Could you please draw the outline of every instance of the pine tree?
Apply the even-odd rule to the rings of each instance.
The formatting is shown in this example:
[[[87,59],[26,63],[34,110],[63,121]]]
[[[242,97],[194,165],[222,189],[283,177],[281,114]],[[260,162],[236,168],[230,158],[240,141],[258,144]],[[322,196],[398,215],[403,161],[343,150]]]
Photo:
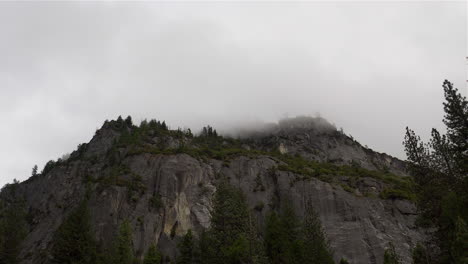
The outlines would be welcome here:
[[[129,114],[125,120],[125,125],[126,123],[127,127],[131,127],[130,128],[133,126],[133,122],[131,117]]]
[[[266,253],[269,259],[270,263],[275,264],[282,263],[282,256],[284,256],[285,246],[284,247],[285,240],[283,237],[285,232],[284,231],[280,219],[278,215],[275,211],[271,211],[267,217],[265,225],[266,225],[265,236],[265,245]]]
[[[235,188],[226,182],[222,182],[218,186],[213,205],[213,209],[209,234],[212,245],[214,248],[213,252],[215,255],[210,256],[209,263],[220,263],[224,261],[226,263],[236,263],[243,262],[246,258],[246,253],[247,243],[245,235],[247,231],[248,221],[248,211],[244,196],[241,191]]]
[[[465,221],[459,216],[455,225],[455,229],[454,240],[452,243],[451,247],[452,258],[455,264],[468,264],[468,227]]]
[[[198,242],[197,252],[196,259],[196,263],[210,263],[210,258],[212,258],[212,256],[216,255],[215,249],[212,244],[211,242],[212,238],[211,237],[210,230],[203,230],[200,234]]]
[[[177,264],[189,264],[194,263],[195,255],[195,248],[193,235],[191,230],[188,230],[188,231],[184,236],[182,240],[178,245],[179,251],[180,251],[180,255],[177,260]]]
[[[162,259],[161,253],[158,250],[155,244],[151,244],[144,258],[143,264],[160,264]]]
[[[412,264],[430,264],[429,256],[428,255],[425,248],[419,242],[414,249],[412,251]]]
[[[384,264],[400,264],[400,260],[397,254],[394,245],[390,241],[389,246],[385,251],[384,254]]]
[[[444,112],[445,110],[444,122],[447,127],[447,136],[450,140],[450,144],[453,149],[457,163],[458,163],[461,173],[465,173],[464,178],[468,172],[468,102],[449,81],[445,80],[443,85],[446,102],[444,102]]]
[[[303,240],[303,245],[304,263],[319,264],[332,264],[334,263],[331,251],[326,237],[324,232],[318,215],[312,206],[310,206],[311,203],[309,202],[309,206],[307,207],[302,230]]]
[[[339,264],[349,264],[349,263],[345,258],[341,258]]]
[[[36,165],[34,165],[32,171],[31,175],[32,177],[37,176],[38,172],[38,166]]]
[[[166,124],[164,120],[161,124],[161,129],[164,130],[168,130],[168,126]]]
[[[52,251],[53,263],[70,264],[88,264],[95,263],[97,258],[96,247],[96,243],[91,229],[90,218],[90,214],[88,209],[86,200],[81,202],[77,208],[70,213],[70,214],[59,227],[54,235]]]
[[[251,226],[249,222],[249,214],[247,204],[243,192],[226,182],[221,182],[218,186],[216,194],[213,203],[213,209],[210,229],[206,232],[200,240],[200,247],[202,256],[201,261],[204,263],[253,263],[260,258],[261,252],[258,252],[258,247],[252,246],[258,244],[257,237],[251,235]]]
[[[133,246],[132,237],[132,230],[129,221],[124,221],[120,226],[118,235],[114,245],[113,264],[132,264],[134,260]]]
[[[303,261],[302,242],[300,237],[301,227],[301,223],[298,218],[296,214],[291,200],[288,199],[283,202],[280,218],[282,228],[284,243],[284,253],[282,257],[282,263],[300,263]]]
[[[279,215],[275,212],[271,212],[266,221],[265,242],[266,253],[271,263],[299,263],[303,262],[302,243],[300,236],[300,232],[301,224],[294,211],[291,201],[287,200],[281,204],[282,209]]]
[[[429,256],[433,260],[437,259],[439,263],[454,263],[456,252],[451,252],[457,248],[454,244],[456,233],[455,229],[459,218],[466,222],[468,218],[468,211],[465,206],[468,202],[468,148],[468,102],[451,83],[445,80],[443,86],[445,98],[444,107],[445,115],[443,120],[447,128],[447,134],[443,135],[435,129],[432,130],[432,139],[425,145],[418,136],[411,129],[407,128],[404,143],[408,159],[409,168],[416,184],[417,202],[418,209],[421,213],[419,222],[436,228],[436,235],[433,242],[441,249],[430,253],[439,252],[438,256]]]
[[[4,200],[0,200],[1,204],[0,211],[0,264],[15,264],[19,263],[18,257],[21,250],[21,244],[26,235],[27,224],[26,221],[26,214],[24,202],[18,195],[17,190],[18,183],[16,180],[13,184],[9,184],[4,187],[2,191],[9,194],[5,195],[8,199]]]
[[[255,223],[253,218],[252,213],[249,213],[249,224],[247,234],[248,243],[249,251],[249,255],[248,260],[249,258],[249,263],[256,264],[264,264],[268,263],[268,260],[266,255],[265,254],[265,249],[264,244],[261,238],[261,235]]]

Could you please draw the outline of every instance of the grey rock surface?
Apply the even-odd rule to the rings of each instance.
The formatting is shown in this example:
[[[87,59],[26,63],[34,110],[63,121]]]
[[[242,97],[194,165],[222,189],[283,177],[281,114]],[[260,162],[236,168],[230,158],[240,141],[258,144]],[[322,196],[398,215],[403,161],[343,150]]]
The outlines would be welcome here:
[[[191,228],[196,234],[209,227],[213,195],[216,191],[216,182],[219,177],[227,177],[232,184],[242,189],[260,229],[269,210],[273,198],[290,199],[298,215],[303,216],[306,202],[310,201],[318,212],[337,262],[344,256],[350,263],[369,264],[382,263],[385,249],[391,241],[402,259],[402,263],[411,263],[411,249],[425,238],[424,231],[416,228],[414,222],[417,215],[414,204],[404,200],[385,200],[371,196],[365,197],[359,193],[377,193],[382,190],[384,184],[372,178],[361,178],[357,184],[357,193],[350,193],[339,186],[315,179],[297,180],[298,176],[290,172],[271,169],[282,162],[265,154],[251,157],[241,155],[226,161],[193,157],[186,154],[160,154],[142,153],[126,156],[127,149],[117,150],[119,164],[129,169],[119,174],[120,181],[138,181],[138,190],[131,190],[123,184],[103,184],[113,172],[105,161],[105,156],[119,135],[109,127],[103,127],[89,143],[83,158],[77,158],[57,166],[45,175],[40,175],[20,184],[20,190],[25,196],[30,217],[30,231],[23,244],[22,263],[27,264],[47,263],[50,257],[47,253],[50,248],[53,234],[65,217],[85,196],[87,182],[92,179],[89,203],[96,239],[105,247],[109,246],[121,222],[129,220],[133,229],[133,245],[137,256],[141,258],[152,243],[157,243],[164,254],[173,258],[177,253],[176,245],[180,238]],[[339,163],[359,162],[362,166],[374,169],[382,165],[404,177],[408,177],[404,169],[404,163],[390,156],[367,150],[347,137],[301,129],[281,129],[264,137],[255,139],[243,148],[277,148],[281,145],[283,150],[315,160],[326,161],[335,160]],[[181,143],[171,138],[169,146],[176,147]],[[260,204],[264,205],[262,211],[253,208]],[[259,177],[263,188],[256,188]],[[160,201],[159,206],[155,206],[154,199]],[[340,176],[340,181],[347,181],[346,177]]]

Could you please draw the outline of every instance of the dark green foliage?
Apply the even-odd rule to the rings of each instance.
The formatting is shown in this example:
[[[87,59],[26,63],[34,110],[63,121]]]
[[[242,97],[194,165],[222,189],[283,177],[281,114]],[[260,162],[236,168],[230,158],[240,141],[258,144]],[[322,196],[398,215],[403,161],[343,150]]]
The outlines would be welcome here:
[[[465,221],[460,217],[458,217],[455,223],[454,239],[451,245],[451,253],[455,264],[468,264],[468,227]]]
[[[349,263],[345,258],[341,258],[339,264],[349,264]]]
[[[306,214],[304,220],[302,231],[303,241],[302,243],[303,249],[302,251],[304,255],[304,263],[309,263],[332,264],[334,263],[330,248],[319,218],[317,214],[312,206],[308,206],[306,210]]]
[[[43,169],[41,173],[41,175],[45,175],[51,171],[56,165],[56,162],[52,160],[51,160],[47,162]]]
[[[400,177],[389,172],[388,168],[380,171],[373,171],[362,168],[358,165],[350,165],[340,166],[330,163],[324,163],[307,160],[298,155],[292,156],[273,152],[254,150],[244,147],[248,141],[220,136],[211,126],[204,127],[198,136],[193,136],[191,131],[169,130],[165,124],[155,120],[149,122],[143,120],[140,126],[124,130],[115,146],[109,153],[110,164],[117,164],[120,157],[117,152],[118,148],[128,148],[127,156],[145,153],[168,155],[184,153],[199,159],[215,159],[227,162],[234,157],[240,156],[257,157],[261,155],[271,156],[284,162],[278,169],[292,172],[298,175],[297,180],[304,180],[314,177],[329,182],[334,182],[335,176],[342,176],[351,177],[353,182],[362,177],[371,177],[386,182],[387,190],[380,196],[385,199],[405,199],[414,200],[413,182],[410,177]],[[180,140],[177,148],[167,148],[166,142],[168,136]],[[253,191],[265,191],[260,175],[258,175]],[[151,142],[154,136],[158,137],[158,143]],[[348,186],[347,190],[352,190],[356,187]]]
[[[213,127],[212,127],[208,125],[209,126],[203,127],[203,128],[200,134],[200,137],[211,137],[215,138],[219,136],[218,135],[215,128],[214,130]]]
[[[285,235],[285,230],[280,219],[278,215],[275,211],[271,211],[266,220],[265,242],[266,254],[268,256],[270,263],[274,264],[278,263],[282,263],[283,255],[287,247],[284,245],[288,242],[284,239]]]
[[[283,208],[279,216],[274,210],[269,214],[266,221],[265,240],[266,255],[268,256],[269,262],[274,264],[278,263],[301,263],[322,264],[333,263],[333,259],[323,230],[319,218],[311,206],[307,209],[303,222],[298,219],[290,202],[286,201],[282,206]]]
[[[399,257],[396,252],[394,246],[390,241],[389,246],[385,251],[384,254],[384,264],[400,264],[400,260]]]
[[[2,188],[3,198],[0,202],[0,264],[14,264],[19,263],[18,255],[21,249],[21,243],[26,235],[27,227],[25,207],[23,199],[20,196],[17,191],[18,185],[19,183],[15,180],[13,184],[8,184]]]
[[[445,115],[443,120],[447,127],[447,135],[441,135],[436,129],[432,129],[432,137],[429,143],[425,144],[411,129],[407,128],[404,142],[409,164],[409,168],[415,180],[416,186],[416,198],[418,209],[421,213],[418,223],[424,223],[426,227],[435,227],[437,231],[434,242],[440,247],[440,254],[431,257],[434,263],[457,263],[461,257],[456,253],[458,246],[455,238],[458,219],[466,223],[468,216],[467,206],[468,202],[468,158],[468,102],[449,81],[445,81],[443,85],[445,98],[444,107]]]
[[[209,232],[209,237],[212,249],[208,252],[212,253],[206,261],[210,263],[235,263],[244,262],[247,257],[247,240],[246,236],[248,224],[248,211],[244,196],[241,191],[233,187],[227,183],[223,182],[218,187],[213,204],[213,209],[211,221],[211,228]]]
[[[257,175],[255,179],[255,186],[253,190],[255,192],[259,191],[261,192],[265,191],[265,189],[261,176],[260,178],[260,174],[257,174]]]
[[[413,201],[416,199],[414,193],[404,190],[396,188],[386,188],[380,192],[379,197],[383,199],[404,199]]]
[[[206,233],[202,234],[200,241],[200,250],[202,263],[260,263],[262,259],[262,251],[261,246],[258,240],[258,235],[251,220],[244,195],[240,190],[232,186],[226,182],[222,182],[218,186],[216,194],[213,203],[213,209],[210,229]]]
[[[87,202],[83,201],[76,209],[72,211],[68,217],[64,220],[54,235],[52,253],[53,260],[51,262],[64,264],[68,263],[73,264],[78,264],[95,263],[97,259],[96,244],[93,233],[91,229],[90,218],[90,214],[87,206]]]
[[[170,236],[172,239],[175,237],[178,224],[177,220],[174,225],[173,225],[171,229]]]
[[[254,210],[261,212],[262,211],[264,207],[264,203],[262,202],[257,203],[254,207]]]
[[[161,254],[157,248],[155,244],[151,244],[144,258],[143,264],[160,264],[162,259],[162,255]]]
[[[412,251],[412,264],[430,264],[432,263],[429,258],[429,256],[427,253],[426,248],[419,243],[418,243],[414,249]]]
[[[164,205],[162,201],[161,196],[158,194],[154,194],[150,199],[149,201],[149,205],[153,208],[158,209],[162,208]]]
[[[34,165],[32,170],[31,177],[33,177],[37,176],[38,172],[38,166],[36,165]]]
[[[132,119],[130,115],[125,119],[125,122],[128,127],[132,127],[133,125]]]
[[[113,264],[133,264],[134,260],[133,246],[132,235],[132,230],[129,221],[124,221],[120,226],[118,235],[115,241],[113,250],[112,261]]]
[[[289,171],[302,176],[300,180],[314,177],[328,182],[332,182],[334,176],[345,176],[350,178],[356,180],[362,177],[369,177],[380,180],[387,184],[387,188],[381,197],[385,199],[406,199],[411,200],[415,199],[414,194],[413,180],[409,177],[400,177],[389,172],[368,170],[357,165],[345,165],[341,166],[330,163],[323,163],[304,159],[300,156],[280,155],[276,154],[275,156],[287,164],[278,166],[278,170]],[[351,191],[353,188],[348,186],[347,190]]]
[[[126,166],[122,164],[110,167],[105,171],[105,175],[97,179],[88,176],[85,180],[89,182],[95,182],[99,184],[99,191],[113,185],[127,188],[127,195],[128,201],[132,202],[136,202],[147,190],[147,186],[143,183],[143,179],[140,175],[135,173]]]
[[[186,233],[182,239],[182,241],[178,244],[178,248],[180,252],[180,254],[177,260],[177,264],[190,264],[195,263],[196,250],[193,236],[191,230],[187,230],[189,231]]]
[[[143,182],[142,178],[139,174],[131,173],[131,180],[127,182],[128,197],[130,201],[135,202],[139,199],[140,196],[144,194],[147,188]]]
[[[447,135],[450,149],[454,156],[454,160],[457,165],[457,173],[465,174],[465,178],[468,171],[468,118],[468,102],[449,81],[445,80],[443,85],[446,102],[444,102],[444,112],[445,110],[444,122],[447,127]]]

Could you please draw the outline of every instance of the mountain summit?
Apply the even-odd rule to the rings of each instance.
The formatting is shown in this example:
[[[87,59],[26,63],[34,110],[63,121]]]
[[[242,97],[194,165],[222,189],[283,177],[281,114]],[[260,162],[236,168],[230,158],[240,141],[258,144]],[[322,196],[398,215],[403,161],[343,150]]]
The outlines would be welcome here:
[[[88,225],[99,252],[107,251],[127,238],[131,246],[130,251],[138,262],[157,248],[164,263],[174,262],[182,252],[177,245],[188,241],[187,234],[199,238],[210,228],[213,215],[214,199],[222,181],[241,191],[247,203],[249,219],[258,232],[259,240],[264,241],[265,220],[287,200],[300,220],[313,208],[317,213],[336,263],[343,257],[351,263],[381,263],[386,248],[393,244],[403,263],[411,263],[411,248],[424,238],[423,232],[414,226],[416,215],[412,180],[405,170],[405,162],[385,154],[378,153],[362,145],[322,118],[299,117],[282,120],[276,124],[254,131],[250,131],[237,138],[219,135],[214,128],[207,126],[196,136],[189,130],[170,130],[164,121],[144,121],[137,127],[129,117],[123,120],[120,116],[117,120],[106,121],[89,143],[81,144],[68,158],[48,162],[41,173],[36,173],[26,181],[5,186],[0,195],[3,206],[21,199],[25,212],[25,235],[20,248],[20,263],[36,264],[43,263],[57,263],[54,257],[60,238],[72,224],[66,223],[73,215],[86,214],[88,220],[76,225],[82,228]],[[119,237],[123,233],[128,236]]]

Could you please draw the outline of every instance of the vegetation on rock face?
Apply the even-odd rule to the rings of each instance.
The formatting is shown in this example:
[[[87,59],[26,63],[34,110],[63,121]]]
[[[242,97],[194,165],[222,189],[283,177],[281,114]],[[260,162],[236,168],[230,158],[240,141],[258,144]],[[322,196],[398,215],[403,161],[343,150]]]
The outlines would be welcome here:
[[[234,157],[243,156],[251,157],[268,156],[283,163],[278,166],[278,170],[293,172],[298,175],[297,181],[315,178],[341,186],[346,185],[345,190],[354,190],[357,186],[350,186],[346,183],[337,181],[335,176],[345,176],[355,182],[359,178],[370,177],[384,182],[386,187],[379,195],[384,199],[402,199],[415,200],[412,177],[403,177],[392,174],[387,168],[381,171],[376,171],[365,169],[355,163],[348,165],[338,165],[326,162],[319,162],[308,160],[299,155],[282,154],[275,151],[267,151],[248,148],[249,139],[237,139],[221,136],[210,126],[204,127],[199,135],[194,136],[190,130],[169,130],[164,122],[152,120],[150,122],[144,121],[138,126],[129,126],[123,121],[110,121],[110,125],[122,133],[108,154],[110,164],[118,164],[116,160],[122,159],[122,155],[131,156],[145,153],[167,155],[184,153],[199,159],[215,159],[227,162]],[[258,178],[254,191],[263,191],[262,181]],[[125,149],[121,154],[118,149]]]
[[[418,243],[414,249],[412,251],[412,264],[431,264],[432,262],[430,260],[429,256],[425,247],[419,243]]]
[[[182,241],[178,244],[178,248],[180,252],[180,254],[177,260],[177,264],[189,264],[194,263],[197,257],[196,255],[196,251],[194,238],[191,230],[187,230],[189,231],[183,236]]]
[[[259,238],[258,233],[254,228],[244,195],[240,190],[223,181],[218,186],[213,203],[213,208],[210,228],[202,238],[203,239],[200,243],[204,248],[201,249],[203,253],[201,257],[202,263],[261,263],[263,252]]]
[[[114,247],[112,251],[112,255],[111,259],[113,264],[132,264],[135,260],[133,249],[132,230],[129,221],[124,221],[120,226],[118,235],[115,241]]]
[[[416,199],[419,211],[421,212],[419,222],[427,226],[433,227],[437,230],[432,243],[437,245],[439,250],[431,251],[431,263],[468,263],[468,232],[466,225],[468,218],[468,167],[468,102],[449,81],[445,81],[443,85],[445,98],[444,107],[445,115],[443,120],[447,128],[447,132],[445,136],[435,129],[432,129],[432,138],[429,143],[423,143],[413,130],[407,128],[404,143],[409,163],[409,167],[415,180],[417,194]]]
[[[394,245],[391,243],[390,243],[388,248],[385,250],[384,255],[384,264],[400,264],[400,260],[399,257],[396,252],[395,249]]]
[[[315,263],[332,264],[334,263],[331,251],[325,233],[323,229],[318,215],[312,206],[311,207],[309,201],[309,205],[306,210],[306,214],[304,218],[302,230],[303,238],[304,242],[302,244],[304,248],[304,259],[303,263]]]
[[[160,264],[162,259],[162,255],[161,254],[157,248],[155,244],[151,244],[144,258],[143,264]]]
[[[380,197],[384,199],[400,199],[415,200],[414,193],[413,181],[411,177],[403,177],[395,175],[389,172],[369,170],[353,164],[351,165],[341,165],[341,166],[331,163],[324,163],[307,160],[300,156],[282,155],[276,155],[276,157],[286,164],[278,166],[278,170],[289,171],[302,176],[301,180],[313,177],[325,181],[334,183],[334,176],[345,176],[354,179],[366,177],[377,179],[388,185],[388,187],[381,192]],[[352,187],[348,186],[350,191]]]
[[[312,264],[317,263],[321,263],[325,264],[330,263],[334,263],[329,245],[317,214],[311,206],[308,206],[304,220],[300,221],[296,215],[290,202],[285,202],[280,213],[273,211],[270,213],[266,221],[265,242],[266,253],[268,257],[269,263],[308,263]]]
[[[341,257],[339,264],[349,264],[349,263],[346,259],[342,258]]]
[[[104,127],[117,136],[105,155],[89,157],[86,144],[80,145],[70,158],[48,162],[41,173],[37,173],[37,165],[33,168],[32,177],[41,177],[57,168],[78,160],[86,166],[99,165],[102,172],[101,178],[83,174],[86,184],[93,185],[98,192],[110,186],[126,187],[128,201],[135,205],[147,190],[142,177],[130,169],[126,164],[131,156],[148,153],[166,155],[185,153],[200,160],[214,159],[223,161],[223,166],[229,166],[231,159],[240,156],[255,157],[264,156],[271,158],[276,164],[268,173],[291,172],[296,177],[291,180],[291,186],[297,181],[305,181],[314,178],[331,183],[353,193],[358,188],[355,183],[362,178],[376,179],[384,185],[378,197],[385,199],[400,199],[417,200],[420,205],[428,204],[434,200],[427,201],[430,191],[436,191],[436,203],[434,208],[444,208],[439,224],[451,232],[452,241],[440,246],[450,251],[450,257],[461,263],[466,258],[465,249],[467,238],[466,215],[460,212],[467,201],[457,188],[443,177],[443,191],[430,189],[432,186],[422,184],[423,175],[418,178],[418,197],[414,196],[414,184],[411,177],[402,177],[392,174],[388,168],[376,171],[365,169],[358,164],[340,165],[329,162],[316,162],[297,155],[282,154],[273,150],[250,149],[249,141],[220,136],[211,126],[205,127],[199,135],[193,135],[190,130],[170,130],[164,121],[145,120],[137,127],[129,116],[125,119],[119,118],[115,121],[106,121]],[[178,264],[193,263],[286,263],[333,263],[332,254],[318,216],[311,206],[306,209],[302,219],[298,218],[292,205],[287,202],[274,201],[264,223],[265,230],[258,230],[256,222],[266,209],[264,202],[259,202],[252,208],[248,207],[245,195],[241,190],[229,184],[227,180],[217,175],[218,185],[213,201],[211,227],[198,235],[190,230],[181,238],[176,235],[176,224],[171,230],[171,238],[178,243],[179,255],[173,258]],[[141,263],[135,256],[130,223],[126,220],[122,223],[110,248],[100,249],[91,230],[90,214],[85,201],[68,215],[53,236],[51,256],[54,263],[70,263],[83,264],[87,263],[124,264]],[[18,202],[15,206],[0,204],[0,263],[16,263],[20,244],[26,228],[24,207]],[[427,169],[412,161],[413,170],[433,173],[434,179],[450,173],[459,180],[463,178],[464,156],[451,153],[448,157],[455,159],[443,168],[444,159],[431,157],[430,162],[437,160],[439,167]],[[164,258],[159,251],[157,245],[152,244],[146,252],[137,252],[138,257],[143,259],[143,264],[167,263],[168,255]],[[452,149],[450,141],[462,143],[454,132],[452,136],[439,136],[435,133],[438,143],[433,143],[434,148],[445,153]],[[161,194],[147,195],[149,210],[157,214],[164,206]],[[251,190],[258,193],[266,191],[261,175],[257,174]],[[386,263],[398,263],[394,249],[386,253]],[[415,259],[427,259],[419,248],[415,248]],[[200,197],[206,197],[210,190],[200,184]],[[413,145],[415,136],[409,131],[408,141]],[[455,108],[447,106],[451,113],[458,113]],[[339,263],[348,263],[344,258]],[[143,218],[137,218],[141,225]],[[457,123],[461,120],[452,118]],[[428,212],[435,213],[431,208]],[[456,222],[451,220],[456,216]]]
[[[20,262],[18,258],[21,248],[21,243],[26,235],[27,228],[26,217],[26,213],[23,199],[17,193],[18,181],[13,181],[15,182],[2,188],[2,193],[8,198],[0,201],[0,264],[15,264]]]
[[[52,263],[73,264],[77,263],[84,264],[92,264],[97,262],[97,255],[96,242],[94,238],[94,234],[91,229],[90,216],[86,200],[85,200],[74,210],[70,214],[62,223],[54,235],[52,251]]]

